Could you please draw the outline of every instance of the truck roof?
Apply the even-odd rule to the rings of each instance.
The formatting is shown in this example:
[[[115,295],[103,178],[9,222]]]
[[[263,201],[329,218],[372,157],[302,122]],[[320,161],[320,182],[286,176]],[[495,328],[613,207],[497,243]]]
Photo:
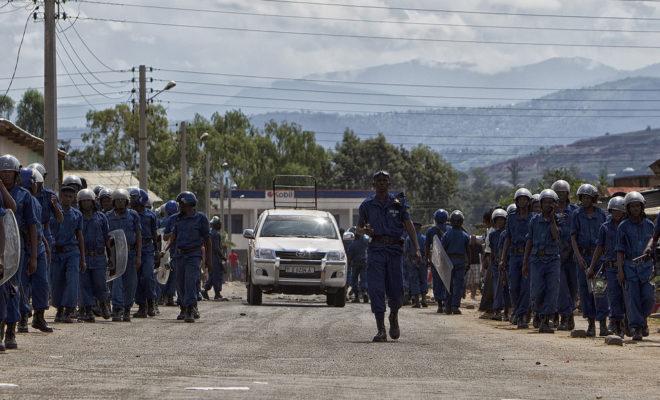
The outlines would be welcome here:
[[[295,209],[281,209],[277,208],[279,209],[274,209],[266,210],[267,215],[299,215],[304,216],[302,215],[317,217],[327,217],[331,215],[329,212],[325,211],[317,210]]]

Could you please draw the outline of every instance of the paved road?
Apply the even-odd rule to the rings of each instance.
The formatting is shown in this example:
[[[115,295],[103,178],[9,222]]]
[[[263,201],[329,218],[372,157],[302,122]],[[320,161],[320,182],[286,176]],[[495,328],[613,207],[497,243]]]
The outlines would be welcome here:
[[[502,323],[477,320],[475,310],[456,317],[435,314],[432,308],[419,310],[406,309],[401,312],[402,338],[397,342],[374,344],[369,341],[375,330],[367,304],[350,304],[342,309],[327,307],[320,302],[300,302],[270,298],[270,304],[259,307],[246,306],[242,301],[201,303],[202,320],[192,325],[174,321],[177,310],[165,307],[158,318],[127,323],[98,322],[94,324],[58,325],[54,334],[31,333],[18,336],[20,349],[0,356],[0,399],[45,398],[125,399],[216,398],[236,399],[265,398],[287,399],[344,398],[414,399],[419,398],[486,399],[659,399],[660,393],[657,385],[660,366],[660,336],[656,333],[645,342],[617,347],[605,346],[600,339],[569,339],[566,334],[540,335],[529,331],[519,332]]]

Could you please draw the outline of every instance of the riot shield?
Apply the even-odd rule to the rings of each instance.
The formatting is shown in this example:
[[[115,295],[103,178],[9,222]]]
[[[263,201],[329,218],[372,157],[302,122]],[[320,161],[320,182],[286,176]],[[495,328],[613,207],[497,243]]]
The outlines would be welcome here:
[[[156,279],[159,284],[164,285],[166,284],[169,278],[170,273],[171,269],[169,264],[161,264],[161,265],[156,271]]]
[[[109,282],[121,276],[126,270],[128,258],[128,247],[125,234],[121,229],[110,231],[109,235],[111,239],[110,253],[110,257],[108,261],[108,268],[106,276],[106,281]]]
[[[16,219],[12,211],[6,208],[6,214],[2,219],[4,227],[5,239],[5,244],[4,253],[0,255],[0,285],[4,284],[16,274],[19,268],[20,258],[20,235]]]
[[[160,261],[161,266],[163,265],[168,267],[169,270],[170,260],[170,254],[169,250],[160,254],[162,254]],[[164,228],[160,228],[157,232],[161,239],[161,245],[160,247],[161,251],[167,248],[168,241],[164,239]]]
[[[449,291],[451,287],[451,277],[453,268],[453,264],[444,249],[438,236],[436,235],[433,240],[432,249],[432,255],[431,259],[432,263],[436,269],[447,291]]]

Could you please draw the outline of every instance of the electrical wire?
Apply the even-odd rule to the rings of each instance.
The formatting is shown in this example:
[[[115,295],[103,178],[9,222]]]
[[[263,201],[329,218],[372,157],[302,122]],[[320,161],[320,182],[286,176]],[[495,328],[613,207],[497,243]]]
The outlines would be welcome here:
[[[31,19],[33,9],[28,15],[25,22],[22,34],[17,52],[16,59],[13,70],[11,78],[3,97],[7,97],[7,95],[14,81],[18,66],[20,59],[21,52],[24,41],[26,34],[29,20]]]
[[[95,106],[93,105],[83,93],[71,76],[69,76],[69,78],[74,85],[76,89],[80,94],[80,95],[84,100],[92,109],[96,110]],[[68,69],[65,64],[59,53],[59,51],[56,51],[56,55],[65,71],[68,75]]]

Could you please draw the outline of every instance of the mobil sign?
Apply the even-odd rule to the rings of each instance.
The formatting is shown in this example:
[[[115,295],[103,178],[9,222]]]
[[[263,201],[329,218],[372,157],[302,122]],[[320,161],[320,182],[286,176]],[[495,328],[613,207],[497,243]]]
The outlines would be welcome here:
[[[283,200],[294,199],[295,197],[295,191],[293,190],[279,190],[275,191],[269,190],[265,192],[265,195],[266,199],[271,199],[275,196],[277,200]]]

